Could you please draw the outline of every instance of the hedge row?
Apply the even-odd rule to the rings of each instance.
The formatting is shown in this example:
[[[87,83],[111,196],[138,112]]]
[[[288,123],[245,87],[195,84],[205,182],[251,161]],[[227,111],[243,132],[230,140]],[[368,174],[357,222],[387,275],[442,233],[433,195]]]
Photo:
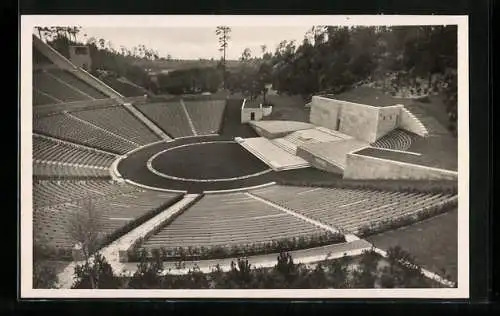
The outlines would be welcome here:
[[[337,179],[335,178],[331,180],[306,180],[284,179],[277,180],[277,183],[281,185],[316,187],[333,188],[348,189],[366,189],[384,191],[394,191],[414,193],[416,192],[425,193],[435,193],[456,194],[458,190],[458,185],[457,181],[445,180],[359,180]]]
[[[164,261],[182,261],[205,260],[230,258],[248,256],[276,253],[317,247],[333,244],[342,243],[346,241],[345,236],[340,233],[325,232],[308,236],[279,239],[267,242],[233,245],[218,245],[207,247],[195,247],[153,248],[147,249],[140,247],[133,248],[128,253],[128,258],[130,262],[138,262],[145,251],[148,257],[152,257],[152,252],[158,252]]]
[[[110,180],[113,178],[109,175],[103,176],[65,176],[61,175],[45,176],[33,175],[34,180],[52,180],[56,181],[63,180]]]
[[[361,227],[357,230],[357,235],[361,237],[365,237],[386,231],[393,230],[401,227],[410,225],[416,222],[432,217],[450,210],[457,207],[458,203],[458,198],[452,198],[437,204],[428,206],[423,208],[422,210],[415,214],[405,215],[395,218],[385,220],[381,221],[375,221]]]

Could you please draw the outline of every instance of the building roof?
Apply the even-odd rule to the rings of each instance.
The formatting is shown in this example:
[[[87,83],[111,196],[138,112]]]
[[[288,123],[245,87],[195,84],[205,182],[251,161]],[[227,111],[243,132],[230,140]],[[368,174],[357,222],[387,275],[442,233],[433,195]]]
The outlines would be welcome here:
[[[384,93],[381,90],[369,87],[358,87],[358,88],[351,90],[338,94],[324,94],[319,96],[333,99],[355,103],[359,103],[376,107],[380,107],[393,106],[398,104],[402,104],[405,100],[393,97]]]
[[[246,108],[260,108],[260,102],[257,100],[252,100],[246,99],[246,100],[243,107]]]

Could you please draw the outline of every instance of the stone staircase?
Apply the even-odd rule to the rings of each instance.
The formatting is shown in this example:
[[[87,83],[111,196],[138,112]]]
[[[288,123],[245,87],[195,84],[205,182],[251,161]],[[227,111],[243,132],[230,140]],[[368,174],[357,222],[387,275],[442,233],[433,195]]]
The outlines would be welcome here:
[[[235,139],[240,145],[275,171],[279,171],[297,169],[310,167],[310,163],[303,159],[278,146],[269,140],[263,137],[256,137],[254,138],[248,138],[244,139],[240,138]]]

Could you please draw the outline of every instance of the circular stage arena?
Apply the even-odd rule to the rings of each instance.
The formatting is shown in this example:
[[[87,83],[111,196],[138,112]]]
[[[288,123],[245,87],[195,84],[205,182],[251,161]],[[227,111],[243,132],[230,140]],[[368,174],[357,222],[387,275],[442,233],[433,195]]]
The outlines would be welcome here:
[[[154,143],[148,145],[122,156],[117,164],[116,169],[123,179],[133,184],[146,187],[168,191],[186,191],[190,193],[197,193],[207,191],[235,190],[265,185],[273,182],[277,173],[246,150],[230,137],[215,135],[189,137]]]

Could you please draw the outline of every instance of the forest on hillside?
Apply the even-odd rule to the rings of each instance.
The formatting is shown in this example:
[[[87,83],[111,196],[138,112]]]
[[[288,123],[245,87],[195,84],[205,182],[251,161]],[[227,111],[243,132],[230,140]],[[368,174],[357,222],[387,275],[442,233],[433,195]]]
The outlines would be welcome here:
[[[302,43],[284,40],[279,43],[273,52],[263,45],[260,52],[252,52],[247,47],[242,53],[239,62],[222,59],[215,61],[199,61],[192,67],[184,68],[165,74],[158,74],[153,82],[144,67],[155,68],[150,65],[165,65],[172,56],[160,57],[158,52],[143,45],[131,48],[115,48],[111,42],[105,39],[89,38],[85,44],[89,44],[94,73],[98,69],[109,71],[157,93],[181,94],[186,93],[214,92],[223,87],[233,92],[241,92],[251,98],[265,93],[265,84],[272,83],[274,89],[281,93],[303,96],[306,101],[314,94],[337,94],[361,84],[375,86],[394,96],[420,98],[431,95],[441,95],[447,107],[451,129],[455,129],[457,117],[457,26],[378,26],[374,27],[314,26],[305,34]],[[39,36],[62,53],[67,55],[67,46],[77,43],[78,27],[38,28]],[[221,52],[231,44],[230,27],[217,27],[226,29],[224,38],[214,33],[214,41],[219,40]]]

